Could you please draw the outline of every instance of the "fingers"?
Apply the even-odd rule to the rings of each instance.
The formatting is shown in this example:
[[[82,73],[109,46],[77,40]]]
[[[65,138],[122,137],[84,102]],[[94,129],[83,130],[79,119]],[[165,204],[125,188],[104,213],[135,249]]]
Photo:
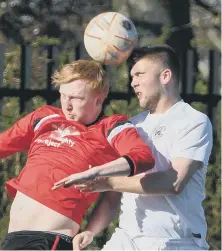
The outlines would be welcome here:
[[[83,183],[85,184],[79,184],[75,185],[75,188],[80,189],[87,188],[91,187],[91,184],[87,183]]]
[[[77,234],[74,238],[72,244],[73,242],[73,250],[77,250],[77,251],[81,249],[81,245],[83,238],[83,237],[80,233],[78,236]]]
[[[64,182],[57,185],[55,183],[54,185],[51,189],[51,190],[55,190],[59,188],[64,186],[65,183]]]
[[[50,189],[52,190],[56,190],[61,187],[64,187],[64,184],[60,184],[62,185],[55,185]]]
[[[89,193],[96,192],[96,185],[92,183],[87,183],[83,184],[75,185],[75,188],[80,190],[80,192],[85,193]]]
[[[72,181],[72,180],[71,176],[69,176],[65,178],[53,184],[55,185],[52,187],[52,190],[55,190],[61,187],[69,187],[69,185]]]
[[[81,249],[86,247],[87,246],[92,242],[92,238],[86,235],[85,235],[81,244],[80,243],[80,247]]]
[[[60,180],[54,184],[54,185],[58,186],[63,184],[67,182],[69,179],[70,181],[71,176],[67,176],[69,177],[66,177]]]
[[[71,175],[55,183],[51,189],[54,190],[55,190],[61,187],[67,188],[75,184],[77,185],[77,184],[81,183],[81,184],[85,182],[89,179],[93,179],[94,177],[94,173],[92,171],[88,172],[86,172],[88,171],[80,173]],[[93,168],[92,167],[92,165],[89,165],[89,169]]]
[[[84,188],[86,189],[81,189],[80,192],[83,193],[92,193],[97,191],[93,188]]]
[[[72,176],[68,177],[55,183],[53,187],[50,189],[55,190],[61,187],[68,188],[75,184],[76,184],[75,188],[77,188],[79,182],[81,184],[87,181],[83,180],[84,179],[74,180],[70,177]]]
[[[93,239],[93,238],[92,234],[90,234],[86,231],[84,232],[83,232],[75,236],[73,240],[73,250],[79,250],[85,247],[91,243]]]
[[[80,190],[81,192],[85,190],[89,191],[87,190],[92,191],[95,187],[95,186],[94,182],[86,182],[88,183],[83,183],[75,185],[75,188]]]

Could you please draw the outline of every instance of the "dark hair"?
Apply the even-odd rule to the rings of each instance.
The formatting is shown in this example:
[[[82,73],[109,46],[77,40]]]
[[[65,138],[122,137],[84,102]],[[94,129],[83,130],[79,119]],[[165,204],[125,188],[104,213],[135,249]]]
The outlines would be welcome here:
[[[134,63],[138,61],[139,59],[144,58],[158,59],[168,68],[172,71],[173,75],[176,79],[177,80],[179,80],[180,74],[180,65],[179,60],[176,53],[172,47],[165,45],[160,45],[158,46],[149,46],[145,47],[135,48],[131,56],[131,58],[134,62]]]

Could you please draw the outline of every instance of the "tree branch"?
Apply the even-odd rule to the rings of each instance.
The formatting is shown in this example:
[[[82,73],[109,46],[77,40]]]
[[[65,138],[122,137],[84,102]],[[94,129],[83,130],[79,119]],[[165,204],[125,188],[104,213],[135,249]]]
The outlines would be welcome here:
[[[210,5],[206,4],[207,3],[200,0],[194,0],[195,3],[199,6],[210,12],[215,16],[217,16],[221,13],[212,7],[214,6]]]

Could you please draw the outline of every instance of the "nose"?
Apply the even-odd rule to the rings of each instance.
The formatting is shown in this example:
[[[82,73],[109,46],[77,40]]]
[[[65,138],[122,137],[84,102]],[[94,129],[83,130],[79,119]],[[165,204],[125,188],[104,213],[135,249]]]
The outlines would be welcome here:
[[[139,83],[138,84],[138,80],[135,79],[137,78],[133,78],[131,83],[131,87],[135,89],[136,85],[137,87]]]
[[[68,111],[70,111],[72,108],[71,100],[67,98],[64,103],[65,109]]]

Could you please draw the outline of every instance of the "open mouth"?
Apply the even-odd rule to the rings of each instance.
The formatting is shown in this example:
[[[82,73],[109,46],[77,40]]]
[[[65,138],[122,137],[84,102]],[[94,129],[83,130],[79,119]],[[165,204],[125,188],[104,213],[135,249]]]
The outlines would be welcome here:
[[[136,96],[139,98],[140,98],[142,93],[140,92],[136,92]]]

